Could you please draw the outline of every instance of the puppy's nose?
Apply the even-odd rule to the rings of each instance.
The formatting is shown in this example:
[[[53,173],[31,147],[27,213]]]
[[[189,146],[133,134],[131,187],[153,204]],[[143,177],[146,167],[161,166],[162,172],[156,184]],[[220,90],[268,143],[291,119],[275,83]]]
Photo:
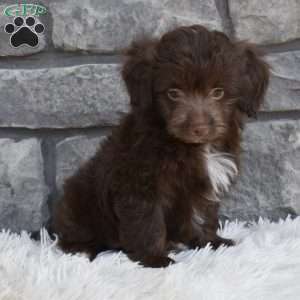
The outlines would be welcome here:
[[[208,134],[208,130],[207,126],[202,125],[198,125],[198,126],[193,127],[193,135],[197,137],[199,137],[204,136]]]
[[[195,136],[201,136],[201,130],[199,128],[195,128],[193,132]]]

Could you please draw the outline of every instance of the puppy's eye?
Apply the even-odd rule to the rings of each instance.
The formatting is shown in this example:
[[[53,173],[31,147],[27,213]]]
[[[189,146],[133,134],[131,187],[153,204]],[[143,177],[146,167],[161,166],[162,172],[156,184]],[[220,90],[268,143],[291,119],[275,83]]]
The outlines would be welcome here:
[[[182,92],[178,89],[169,89],[167,92],[168,98],[174,101],[178,101],[180,98],[182,94]]]
[[[213,98],[215,100],[219,100],[223,98],[224,96],[224,92],[223,88],[215,88],[211,90],[210,93],[211,98]]]

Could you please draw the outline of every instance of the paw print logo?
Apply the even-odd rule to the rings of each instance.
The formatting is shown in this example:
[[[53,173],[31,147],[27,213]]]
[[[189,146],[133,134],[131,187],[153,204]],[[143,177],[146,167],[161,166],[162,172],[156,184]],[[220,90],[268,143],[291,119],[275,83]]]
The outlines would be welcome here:
[[[25,19],[22,17],[16,17],[13,23],[15,24],[10,23],[5,25],[4,29],[6,33],[11,35],[10,40],[12,47],[16,48],[22,45],[27,45],[31,47],[36,47],[39,43],[39,34],[43,33],[45,29],[44,24],[36,22],[35,18],[30,16]]]

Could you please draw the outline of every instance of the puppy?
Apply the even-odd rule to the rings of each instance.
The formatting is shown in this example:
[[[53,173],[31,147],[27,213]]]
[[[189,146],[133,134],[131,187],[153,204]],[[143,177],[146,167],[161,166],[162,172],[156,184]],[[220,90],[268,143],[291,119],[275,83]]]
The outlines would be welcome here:
[[[174,261],[168,257],[168,251],[174,244],[182,243],[191,248],[202,247],[210,242],[214,249],[222,244],[230,246],[235,243],[231,240],[222,238],[216,234],[218,226],[218,208],[223,193],[228,191],[229,187],[238,174],[241,133],[244,116],[254,116],[262,103],[269,79],[269,69],[254,46],[241,42],[233,42],[221,32],[208,30],[201,26],[196,25],[188,27],[180,27],[164,35],[159,39],[147,39],[133,43],[126,53],[127,58],[121,71],[130,97],[131,110],[102,145],[94,157],[84,164],[75,175],[65,181],[64,195],[54,211],[53,227],[59,238],[59,245],[66,253],[86,252],[92,260],[100,251],[111,249],[123,250],[129,258],[148,267],[165,267]]]

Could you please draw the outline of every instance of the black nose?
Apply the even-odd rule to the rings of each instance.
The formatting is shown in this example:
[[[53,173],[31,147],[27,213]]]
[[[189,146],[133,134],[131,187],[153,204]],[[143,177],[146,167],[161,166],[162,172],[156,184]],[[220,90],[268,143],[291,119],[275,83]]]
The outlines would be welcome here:
[[[209,131],[209,128],[207,126],[203,126],[203,125],[201,126],[195,126],[192,131],[194,136],[197,137],[203,137],[207,135]]]

